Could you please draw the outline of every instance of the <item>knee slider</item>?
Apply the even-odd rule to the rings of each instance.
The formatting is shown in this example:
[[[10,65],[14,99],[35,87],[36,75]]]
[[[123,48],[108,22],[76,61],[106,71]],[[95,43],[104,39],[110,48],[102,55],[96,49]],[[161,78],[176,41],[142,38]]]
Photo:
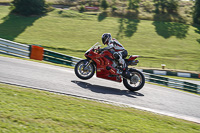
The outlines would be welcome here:
[[[126,58],[128,54],[127,50],[124,50],[122,53],[122,57],[125,58]]]

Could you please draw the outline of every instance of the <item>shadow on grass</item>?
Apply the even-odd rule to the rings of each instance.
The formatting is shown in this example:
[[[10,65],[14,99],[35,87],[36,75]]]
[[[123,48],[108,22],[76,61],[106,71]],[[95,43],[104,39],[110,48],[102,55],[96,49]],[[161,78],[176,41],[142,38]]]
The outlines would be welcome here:
[[[200,44],[200,39],[195,40]]]
[[[122,38],[125,36],[128,37],[132,37],[137,30],[138,22],[139,24],[140,20],[136,20],[130,19],[121,18],[119,21],[119,30],[117,34],[117,39]]]
[[[153,24],[155,27],[157,34],[167,39],[168,38],[172,37],[170,36],[175,36],[177,38],[181,39],[186,38],[188,33],[189,25],[184,24],[184,20],[178,15],[166,14],[156,14],[154,17],[155,22],[154,20]],[[159,22],[160,20],[165,21],[176,21],[174,22]],[[182,22],[183,23],[178,23],[178,22]]]
[[[140,20],[137,20],[138,16],[138,12],[133,12],[129,11],[125,16],[127,18],[123,18],[119,19],[119,29],[117,35],[117,39],[122,38],[125,36],[128,37],[132,37],[137,30],[138,24],[139,22],[140,24]]]
[[[101,86],[97,85],[93,85],[85,82],[73,80],[70,82],[72,82],[85,89],[91,90],[92,92],[106,94],[120,95],[124,95],[128,97],[136,98],[136,96],[144,96],[143,94],[136,92],[132,92],[128,90],[121,90],[109,87]]]
[[[199,34],[200,34],[200,26],[193,26],[196,28],[195,32]],[[200,44],[200,39],[195,40]]]
[[[28,17],[20,16],[13,14],[10,13],[9,15],[1,19],[1,20],[5,21],[4,22],[0,24],[0,37],[5,39],[12,40],[13,40],[22,33],[29,27],[32,26],[35,21],[41,17],[42,16],[36,16]]]
[[[183,23],[162,22],[158,22],[154,21],[153,24],[155,27],[157,34],[167,39],[168,38],[172,37],[170,36],[175,36],[177,38],[181,39],[186,38],[188,33],[187,34],[189,27],[189,25],[181,24]]]
[[[100,22],[104,20],[108,15],[108,13],[107,12],[103,12],[99,14],[98,17],[98,21]]]

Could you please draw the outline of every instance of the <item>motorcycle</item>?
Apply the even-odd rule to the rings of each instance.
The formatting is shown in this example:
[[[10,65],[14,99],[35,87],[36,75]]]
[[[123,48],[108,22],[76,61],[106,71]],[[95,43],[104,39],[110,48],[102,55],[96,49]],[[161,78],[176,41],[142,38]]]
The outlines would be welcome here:
[[[114,81],[121,83],[123,79],[123,83],[126,88],[131,91],[137,91],[141,89],[144,85],[145,83],[145,79],[143,74],[139,71],[133,68],[129,68],[125,71],[124,72],[121,68],[120,70],[120,65],[117,60],[115,60],[112,53],[108,50],[100,51],[101,44],[100,46],[98,42],[85,52],[85,57],[88,59],[81,60],[76,64],[74,70],[77,77],[84,80],[90,79],[94,74],[96,70],[96,77]],[[128,59],[124,59],[127,66],[136,66],[139,61],[135,59],[139,57],[140,56],[135,55],[131,55]]]

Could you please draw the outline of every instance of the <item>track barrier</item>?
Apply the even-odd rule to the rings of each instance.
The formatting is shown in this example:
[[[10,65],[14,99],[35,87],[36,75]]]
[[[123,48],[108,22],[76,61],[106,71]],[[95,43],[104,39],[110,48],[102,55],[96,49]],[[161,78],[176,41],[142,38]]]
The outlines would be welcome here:
[[[169,78],[161,76],[156,75],[154,74],[143,72],[144,76],[145,74],[145,79],[146,81],[162,85],[169,87],[178,89],[194,93],[199,94],[200,94],[200,85],[184,81],[179,80],[177,79]]]
[[[82,59],[66,55],[51,51],[44,49],[44,56],[43,60],[46,61],[54,63],[67,65],[70,66],[75,66],[76,63],[80,60]]]
[[[39,46],[34,45],[30,45],[30,59],[41,60],[43,60],[44,48]]]
[[[28,45],[18,43],[7,40],[0,38],[0,53],[1,53],[14,56],[25,58],[29,58],[30,54],[30,50]]]
[[[194,73],[180,72],[175,72],[167,70],[155,70],[143,69],[143,72],[152,73],[152,74],[161,75],[176,76],[180,77],[195,78],[200,78],[200,74]]]

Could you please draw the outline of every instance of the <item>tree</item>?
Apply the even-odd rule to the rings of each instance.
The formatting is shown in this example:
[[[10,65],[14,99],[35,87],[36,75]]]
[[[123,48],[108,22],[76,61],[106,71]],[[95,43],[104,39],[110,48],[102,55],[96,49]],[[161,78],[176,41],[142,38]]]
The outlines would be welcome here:
[[[200,24],[200,0],[196,0],[195,3],[194,9],[193,18],[194,23],[199,24]]]
[[[46,7],[45,0],[14,0],[12,3],[14,8],[13,11],[15,13],[17,13],[25,16],[36,15],[42,14],[46,12]]]
[[[167,10],[167,13],[176,13],[178,9],[178,0],[154,0],[155,5],[156,9],[156,13],[161,13],[159,12],[165,13]]]
[[[105,11],[108,7],[109,6],[107,1],[106,0],[102,0],[101,5],[101,6]]]
[[[140,0],[129,0],[128,9],[130,9],[137,10],[139,7]]]
[[[167,12],[170,13],[176,13],[178,10],[178,0],[168,0],[166,6]]]
[[[79,10],[80,14],[81,13],[85,11],[85,8],[82,4]]]

